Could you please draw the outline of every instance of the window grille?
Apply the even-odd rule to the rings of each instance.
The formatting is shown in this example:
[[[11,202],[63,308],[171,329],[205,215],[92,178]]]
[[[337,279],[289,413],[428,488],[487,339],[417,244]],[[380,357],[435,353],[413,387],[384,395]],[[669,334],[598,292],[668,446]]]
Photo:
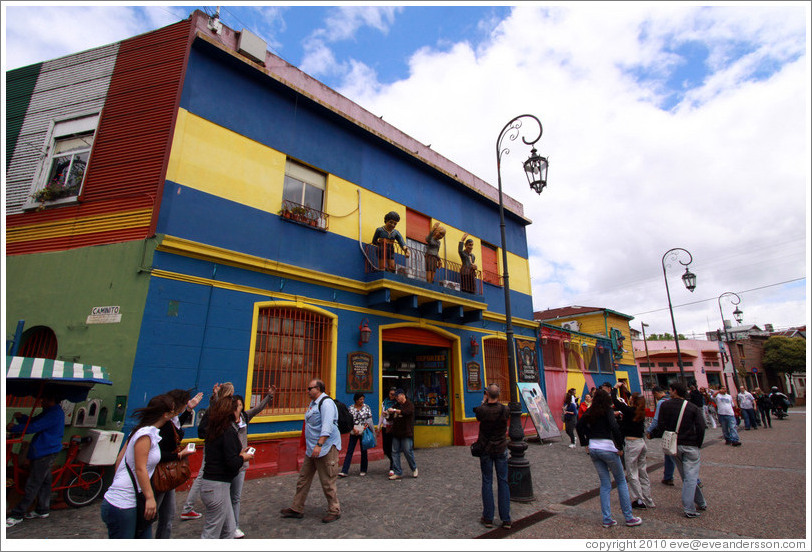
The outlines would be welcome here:
[[[561,341],[548,338],[547,344],[543,344],[542,347],[543,360],[545,369],[554,368],[563,369],[561,354]]]
[[[323,379],[328,389],[331,372],[332,319],[309,310],[284,307],[268,307],[260,309],[258,316],[250,407],[256,406],[266,394],[270,385],[277,385],[274,401],[258,415],[302,414],[310,402],[307,387],[311,379]]]
[[[506,340],[495,338],[483,339],[483,353],[485,364],[487,381],[486,384],[495,383],[501,388],[501,402],[506,403],[510,401],[510,388],[507,355],[507,344]]]

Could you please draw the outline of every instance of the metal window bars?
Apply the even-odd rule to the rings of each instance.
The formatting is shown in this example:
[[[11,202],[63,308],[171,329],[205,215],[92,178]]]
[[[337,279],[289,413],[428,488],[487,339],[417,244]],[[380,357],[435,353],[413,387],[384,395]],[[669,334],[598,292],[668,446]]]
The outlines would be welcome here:
[[[277,389],[274,400],[260,415],[302,414],[310,401],[307,390],[308,383],[313,379],[322,379],[329,388],[331,358],[332,320],[315,312],[303,309],[283,307],[268,307],[260,310],[258,318],[251,395],[248,400],[250,407],[256,406],[265,396],[271,385],[276,385]]]

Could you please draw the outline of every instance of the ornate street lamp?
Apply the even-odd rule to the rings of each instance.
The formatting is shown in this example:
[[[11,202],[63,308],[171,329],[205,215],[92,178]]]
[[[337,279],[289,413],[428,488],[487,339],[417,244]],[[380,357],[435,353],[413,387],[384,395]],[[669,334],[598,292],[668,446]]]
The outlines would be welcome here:
[[[696,275],[689,271],[688,266],[692,261],[692,255],[686,250],[682,248],[672,248],[665,253],[662,258],[662,265],[668,300],[669,309],[674,333],[674,338],[676,346],[677,358],[680,371],[680,380],[683,384],[687,385],[685,378],[683,362],[681,356],[679,341],[675,325],[673,310],[666,274],[666,258],[668,255],[670,261],[679,261],[680,265],[685,266],[685,273],[681,276],[685,286],[692,293],[696,286]],[[680,252],[687,254],[689,259],[687,263],[679,259]],[[670,262],[667,266],[671,266]]]
[[[648,324],[641,322],[641,327],[643,338],[646,356],[648,366],[649,380],[649,385],[651,386],[655,385],[651,382],[653,382],[651,361],[648,350],[646,336],[645,332],[645,328],[650,326]]]
[[[540,194],[546,186],[548,163],[547,159],[538,155],[534,145],[542,136],[543,128],[539,119],[532,115],[526,114],[514,118],[502,129],[496,143],[497,172],[498,178],[499,208],[503,269],[503,282],[505,299],[506,333],[510,396],[509,406],[511,417],[509,435],[511,440],[508,445],[511,455],[508,461],[508,478],[510,486],[511,501],[530,501],[534,499],[532,481],[529,462],[523,455],[527,447],[521,422],[521,405],[519,401],[515,361],[514,338],[512,323],[506,237],[501,172],[501,159],[503,154],[510,153],[510,149],[501,144],[505,137],[512,141],[519,137],[524,119],[530,119],[538,125],[538,135],[531,141],[522,136],[523,143],[531,146],[531,155],[523,164],[530,188]]]
[[[735,320],[740,324],[743,318],[743,312],[738,307],[741,300],[737,294],[733,292],[725,292],[718,297],[718,301],[720,316],[722,320],[722,326],[729,351],[730,349],[730,339],[727,330],[721,305],[721,299],[727,296],[732,304],[737,307],[736,308],[733,313]],[[732,354],[732,350],[729,354],[733,372],[732,374],[737,393],[740,386],[738,375],[738,370],[733,363]]]

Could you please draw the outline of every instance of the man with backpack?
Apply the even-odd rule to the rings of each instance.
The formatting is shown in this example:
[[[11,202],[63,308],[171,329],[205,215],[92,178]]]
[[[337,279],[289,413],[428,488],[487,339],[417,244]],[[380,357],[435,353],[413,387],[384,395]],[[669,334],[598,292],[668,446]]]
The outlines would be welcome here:
[[[282,518],[303,518],[304,506],[314,475],[317,473],[328,504],[327,515],[321,519],[324,524],[340,519],[341,514],[340,505],[337,495],[336,482],[339,469],[338,459],[341,448],[341,436],[338,424],[338,409],[335,401],[325,394],[325,383],[318,378],[309,382],[307,392],[312,400],[305,415],[304,431],[306,451],[297,484],[292,506],[281,510]]]

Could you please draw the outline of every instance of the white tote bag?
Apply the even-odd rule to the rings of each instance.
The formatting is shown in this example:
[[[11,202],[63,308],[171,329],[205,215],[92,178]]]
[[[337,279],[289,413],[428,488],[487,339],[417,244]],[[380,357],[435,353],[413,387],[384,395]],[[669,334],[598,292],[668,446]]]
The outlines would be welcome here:
[[[674,456],[677,454],[677,437],[684,411],[687,404],[687,400],[684,400],[679,416],[675,431],[663,431],[661,446],[664,454]]]

